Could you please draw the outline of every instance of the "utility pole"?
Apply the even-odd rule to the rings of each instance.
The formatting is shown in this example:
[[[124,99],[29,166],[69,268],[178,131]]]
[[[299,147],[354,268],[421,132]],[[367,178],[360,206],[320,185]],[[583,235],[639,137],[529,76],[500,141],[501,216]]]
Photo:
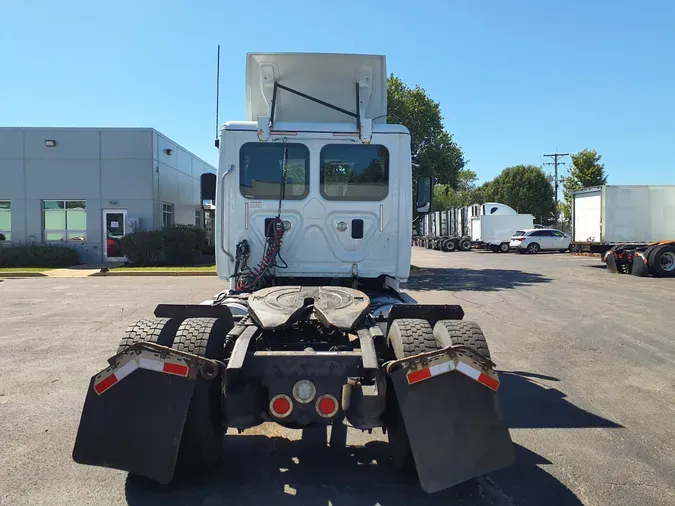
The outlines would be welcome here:
[[[553,159],[553,162],[547,162],[543,165],[554,165],[554,187],[555,203],[556,223],[558,223],[558,214],[559,216],[558,207],[559,202],[558,199],[558,183],[559,185],[558,166],[561,165],[565,165],[565,162],[559,162],[559,158],[569,156],[569,153],[558,153],[556,149],[556,153],[542,155]]]

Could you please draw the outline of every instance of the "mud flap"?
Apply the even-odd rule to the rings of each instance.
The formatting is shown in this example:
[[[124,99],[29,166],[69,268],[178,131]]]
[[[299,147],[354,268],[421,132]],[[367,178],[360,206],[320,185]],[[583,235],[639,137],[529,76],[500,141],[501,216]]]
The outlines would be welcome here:
[[[631,269],[631,274],[635,276],[644,277],[648,277],[650,273],[649,272],[648,261],[646,256],[641,252],[636,252],[633,261]]]
[[[616,274],[618,271],[616,259],[616,257],[613,251],[611,251],[607,254],[606,259],[606,269],[608,273]]]
[[[437,372],[421,381],[411,383],[409,377],[424,371],[411,369],[411,359],[400,360],[400,367],[389,367],[388,371],[392,381],[414,459],[421,486],[428,494],[448,488],[465,481],[511,465],[514,460],[514,447],[500,408],[494,388],[498,388],[496,373],[491,372],[491,389],[468,375],[466,367],[458,366],[460,362],[468,364],[473,361],[437,352],[430,352],[417,357],[431,356],[424,367]]]
[[[186,362],[179,360],[154,361],[140,355],[127,357],[115,367],[111,367],[92,377],[88,389],[73,452],[73,458],[76,463],[121,469],[147,477],[163,484],[169,483],[173,477],[182,431],[196,382],[196,374],[191,374]],[[115,374],[122,378],[117,380]]]

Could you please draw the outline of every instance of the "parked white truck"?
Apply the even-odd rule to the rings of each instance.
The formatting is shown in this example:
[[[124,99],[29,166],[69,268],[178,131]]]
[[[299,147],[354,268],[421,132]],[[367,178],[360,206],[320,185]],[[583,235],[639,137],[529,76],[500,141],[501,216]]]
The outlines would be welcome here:
[[[611,271],[627,272],[632,270],[635,265],[635,272],[643,276],[645,272],[659,276],[675,276],[675,244],[666,244],[675,239],[675,222],[672,218],[675,212],[675,186],[636,186],[604,185],[582,189],[573,193],[572,206],[572,241],[569,251],[600,253],[603,260],[609,260]],[[633,262],[636,256],[640,258],[640,267]]]
[[[534,217],[529,214],[498,215],[482,215],[471,219],[471,237],[472,243],[481,246],[494,252],[507,253],[510,249],[509,244],[513,235],[519,230],[525,230],[534,228]]]
[[[416,474],[425,492],[434,492],[512,464],[515,450],[496,397],[500,382],[483,333],[476,323],[464,320],[460,305],[420,305],[399,289],[410,273],[413,197],[410,135],[405,126],[386,124],[387,75],[384,56],[319,54],[257,53],[247,57],[246,120],[226,122],[220,132],[216,200],[217,271],[226,289],[204,304],[158,305],[154,318],[141,320],[130,327],[108,366],[91,377],[73,453],[75,462],[121,469],[167,484],[179,472],[207,470],[219,460],[225,429],[244,430],[268,422],[306,430],[326,430],[331,425],[331,446],[345,444],[346,428],[386,430],[395,464]],[[418,180],[417,211],[429,213],[433,184],[429,177]]]

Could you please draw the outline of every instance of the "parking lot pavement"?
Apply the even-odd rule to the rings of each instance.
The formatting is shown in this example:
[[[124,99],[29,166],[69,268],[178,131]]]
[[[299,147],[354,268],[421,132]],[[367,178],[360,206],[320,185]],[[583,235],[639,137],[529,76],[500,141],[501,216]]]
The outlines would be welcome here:
[[[89,378],[107,365],[107,359],[114,353],[125,327],[137,319],[151,316],[157,303],[193,303],[208,299],[223,288],[217,278],[95,278],[55,278],[0,280],[0,475],[0,505],[143,505],[322,504],[348,505],[448,504],[463,506],[484,505],[490,491],[485,485],[472,482],[460,488],[430,497],[421,492],[416,484],[404,482],[391,466],[381,430],[370,435],[349,431],[346,450],[316,451],[316,436],[291,443],[302,436],[302,431],[284,429],[275,425],[264,425],[241,435],[229,434],[226,439],[226,458],[222,466],[200,479],[180,482],[169,488],[154,486],[146,481],[130,478],[122,471],[76,465],[70,457]]]
[[[409,289],[419,302],[461,303],[468,319],[476,320],[484,330],[502,378],[500,400],[517,446],[517,465],[490,476],[499,488],[518,504],[662,505],[675,503],[675,318],[675,279],[642,278],[608,274],[598,258],[555,254],[523,255],[474,252],[448,253],[413,248],[413,264],[424,268],[409,282]]]
[[[423,268],[409,282],[409,292],[421,302],[459,303],[483,327],[502,375],[501,403],[518,449],[514,467],[434,496],[425,496],[414,484],[403,482],[390,466],[382,433],[348,432],[348,449],[317,451],[310,434],[300,441],[302,433],[267,424],[240,435],[227,434],[225,463],[208,475],[165,488],[127,477],[125,472],[75,465],[70,456],[88,379],[104,367],[127,324],[150,314],[157,303],[200,302],[222,289],[216,278],[150,278],[26,279],[0,280],[0,505],[131,504],[340,504],[359,505],[424,504],[483,505],[492,503],[529,505],[578,504],[604,505],[671,504],[675,501],[674,399],[675,323],[675,281],[606,275],[597,259],[543,254],[538,256],[435,252],[414,248],[413,263]]]

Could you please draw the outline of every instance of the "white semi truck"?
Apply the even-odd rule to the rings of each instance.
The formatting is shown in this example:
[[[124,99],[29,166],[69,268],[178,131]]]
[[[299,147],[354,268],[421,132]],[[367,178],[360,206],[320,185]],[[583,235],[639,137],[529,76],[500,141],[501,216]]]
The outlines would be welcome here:
[[[675,208],[675,186],[624,185],[605,185],[586,188],[573,192],[572,207],[572,240],[569,251],[599,253],[603,261],[607,261],[610,272],[632,273],[641,276],[652,275],[660,277],[675,277],[675,222],[672,218]]]
[[[226,428],[244,430],[268,422],[307,430],[332,426],[331,445],[344,443],[345,428],[386,430],[395,464],[416,473],[424,490],[431,493],[512,464],[515,451],[496,396],[501,383],[482,331],[476,323],[464,320],[460,305],[419,305],[399,287],[410,276],[412,209],[430,211],[432,180],[420,179],[416,204],[412,198],[410,136],[405,126],[386,124],[386,72],[384,56],[320,54],[248,54],[247,58],[246,121],[225,122],[220,133],[218,174],[215,182],[217,271],[226,288],[211,300],[195,305],[157,305],[154,317],[131,324],[110,364],[90,379],[73,454],[75,462],[121,469],[168,484],[175,474],[209,468],[219,459]]]

